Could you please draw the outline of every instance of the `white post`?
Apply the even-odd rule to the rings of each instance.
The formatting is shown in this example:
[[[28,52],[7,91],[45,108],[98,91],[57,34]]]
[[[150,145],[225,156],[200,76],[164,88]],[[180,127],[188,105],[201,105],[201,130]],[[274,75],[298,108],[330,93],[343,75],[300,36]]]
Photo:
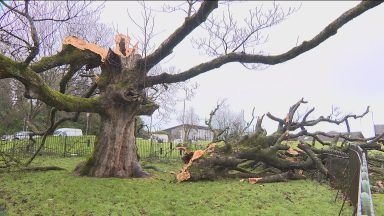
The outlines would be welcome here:
[[[86,113],[86,135],[88,135],[89,125],[89,119],[90,113]]]

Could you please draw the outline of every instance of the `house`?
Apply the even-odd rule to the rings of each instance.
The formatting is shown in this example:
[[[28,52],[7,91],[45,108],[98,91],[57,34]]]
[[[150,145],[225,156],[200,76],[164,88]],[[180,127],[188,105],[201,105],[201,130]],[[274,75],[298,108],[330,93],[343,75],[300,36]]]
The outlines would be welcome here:
[[[358,131],[360,132],[351,132],[350,135],[351,138],[360,139],[364,139],[365,138],[362,132]]]
[[[375,123],[374,128],[374,132],[376,137],[377,136],[383,133],[384,131],[384,124],[380,124],[376,125]]]
[[[364,138],[364,134],[363,136],[362,132],[351,132],[349,135],[350,138],[359,139],[361,138],[362,139]],[[319,139],[323,141],[324,142],[332,142],[334,138],[326,137],[328,136],[318,135]],[[303,136],[299,138],[299,140],[306,141],[312,141],[313,138],[309,136]],[[336,136],[336,135],[340,133],[341,132],[331,131],[326,133],[329,135]],[[343,132],[340,134],[344,135],[348,135],[349,134],[347,132]],[[341,138],[337,141],[343,142],[344,140],[345,139]]]
[[[213,132],[209,130],[209,128],[205,126],[194,125],[186,124],[182,124],[163,130],[168,133],[169,139],[172,143],[176,140],[184,140],[185,132],[186,130],[187,132],[187,136],[186,140],[195,140],[193,141],[200,140],[204,140],[211,141],[213,138]]]
[[[361,138],[362,139],[364,138],[364,134],[363,136],[362,132],[351,132],[348,134],[347,132],[343,132],[340,134],[347,136],[345,135],[349,135],[350,138],[359,139]],[[318,136],[322,141],[327,142],[331,142],[334,138],[327,137],[325,136],[320,135]],[[341,132],[331,131],[327,133],[327,134],[335,136],[336,135],[340,133]],[[345,140],[342,138],[341,138],[338,140],[342,142]]]

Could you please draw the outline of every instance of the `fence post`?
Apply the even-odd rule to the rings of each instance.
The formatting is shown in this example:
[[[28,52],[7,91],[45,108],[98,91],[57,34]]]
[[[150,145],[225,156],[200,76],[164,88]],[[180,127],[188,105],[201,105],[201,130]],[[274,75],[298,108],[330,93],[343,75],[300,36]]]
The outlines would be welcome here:
[[[64,148],[63,157],[66,157],[67,143],[67,136],[65,136],[64,139]]]
[[[154,155],[153,142],[152,135],[150,138],[150,146],[149,157],[153,157]]]
[[[171,145],[173,145],[171,141],[170,146],[170,152],[169,156],[172,157],[173,151],[173,146]]]
[[[12,153],[15,153],[16,151],[16,147],[15,143],[17,142],[13,141],[12,144]]]

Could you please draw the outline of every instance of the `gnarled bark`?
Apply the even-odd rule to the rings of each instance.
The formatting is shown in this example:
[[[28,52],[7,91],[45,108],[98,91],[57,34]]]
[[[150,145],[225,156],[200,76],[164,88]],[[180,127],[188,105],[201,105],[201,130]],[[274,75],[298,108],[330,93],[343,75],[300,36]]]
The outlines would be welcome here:
[[[134,134],[135,126],[135,111],[129,106],[121,106],[123,107],[112,108],[109,110],[109,115],[102,115],[102,124],[99,136],[92,157],[87,161],[85,165],[78,170],[81,175],[100,177],[119,177],[123,178],[136,177],[143,177],[148,176],[148,173],[144,172],[139,164],[136,143],[136,139]]]
[[[100,90],[101,110],[100,114],[101,118],[101,128],[92,157],[84,164],[79,165],[76,170],[81,175],[100,177],[119,177],[123,178],[136,177],[147,177],[149,174],[143,171],[138,160],[135,132],[135,117],[144,114],[150,114],[159,107],[148,99],[144,91],[139,84],[143,82],[145,73],[136,67],[136,62],[140,59],[139,55],[132,53],[135,49],[129,51],[125,50],[129,46],[124,44],[126,38],[117,37],[118,42],[121,46],[118,48],[123,49],[118,54],[109,49],[101,66],[102,70],[98,84]],[[100,50],[89,44],[86,48],[90,48]]]

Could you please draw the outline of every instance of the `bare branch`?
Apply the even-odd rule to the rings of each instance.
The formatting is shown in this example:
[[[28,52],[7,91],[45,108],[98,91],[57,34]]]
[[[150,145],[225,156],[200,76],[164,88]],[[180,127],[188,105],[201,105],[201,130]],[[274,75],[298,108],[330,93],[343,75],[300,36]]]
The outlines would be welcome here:
[[[81,69],[82,65],[70,65],[69,71],[63,76],[61,80],[59,86],[60,84],[60,92],[64,94],[66,92],[66,88],[68,83],[75,73],[80,69]]]
[[[252,117],[250,121],[246,123],[245,127],[242,129],[241,134],[242,134],[250,127],[253,122],[255,118],[254,114],[255,110],[255,106],[252,111]]]
[[[218,5],[218,1],[204,1],[201,5],[199,9],[195,14],[190,17],[186,18],[182,26],[175,30],[175,32],[170,35],[156,50],[145,58],[140,63],[143,68],[144,65],[148,66],[144,70],[148,70],[158,63],[172,52],[173,48],[175,47],[187,36],[197,27],[206,20],[208,16]]]
[[[150,43],[153,38],[155,34],[154,33],[155,17],[152,13],[153,9],[146,6],[145,1],[141,1],[140,4],[142,8],[141,18],[143,23],[139,24],[134,17],[133,18],[127,9],[127,13],[130,19],[142,33],[142,36],[137,38],[137,39],[142,46],[141,51],[141,55],[145,58],[150,50],[153,48]]]
[[[328,169],[324,166],[322,162],[316,155],[312,150],[310,146],[304,143],[301,143],[297,146],[301,149],[306,152],[308,156],[312,159],[316,166],[321,172],[327,176],[329,175],[329,173]]]
[[[40,43],[35,24],[32,17],[29,14],[29,0],[27,0],[25,1],[24,12],[22,12],[14,8],[13,8],[2,1],[1,2],[2,4],[10,10],[12,10],[17,13],[23,16],[27,19],[29,23],[31,36],[33,43],[33,45],[29,47],[30,52],[26,59],[24,61],[24,66],[28,66],[33,59],[38,55],[39,51],[39,47]]]
[[[316,120],[304,121],[297,125],[296,124],[296,128],[304,126],[313,126],[321,122],[326,122],[336,124],[338,125],[342,123],[347,121],[350,118],[356,119],[364,117],[369,111],[369,105],[361,115],[357,115],[353,114],[346,115],[342,118],[338,120],[335,120],[330,117],[332,116],[325,117],[321,116],[317,119]]]
[[[214,136],[213,137],[212,142],[216,142],[220,141],[219,137],[230,128],[228,126],[222,129],[214,129],[212,125],[212,120],[216,113],[219,109],[224,103],[224,101],[223,101],[219,103],[218,103],[214,110],[211,111],[209,119],[205,121],[206,126],[207,125],[211,132],[213,132]]]
[[[181,73],[172,75],[165,73],[155,76],[148,77],[147,86],[163,83],[168,83],[181,82],[211,70],[218,68],[227,63],[233,62],[248,63],[259,63],[269,65],[275,65],[287,61],[296,57],[305,52],[314,48],[329,38],[337,33],[337,30],[350,21],[361,14],[370,9],[377,6],[383,2],[380,1],[362,1],[360,4],[345,12],[309,41],[304,41],[301,45],[297,46],[282,54],[278,55],[273,55],[267,56],[242,53],[230,53],[216,58],[208,62],[201,64]],[[152,62],[158,63],[165,55],[161,55],[159,51],[151,55]],[[170,46],[162,46],[166,48]],[[171,49],[167,50],[171,52]],[[169,55],[169,52],[165,53]]]

